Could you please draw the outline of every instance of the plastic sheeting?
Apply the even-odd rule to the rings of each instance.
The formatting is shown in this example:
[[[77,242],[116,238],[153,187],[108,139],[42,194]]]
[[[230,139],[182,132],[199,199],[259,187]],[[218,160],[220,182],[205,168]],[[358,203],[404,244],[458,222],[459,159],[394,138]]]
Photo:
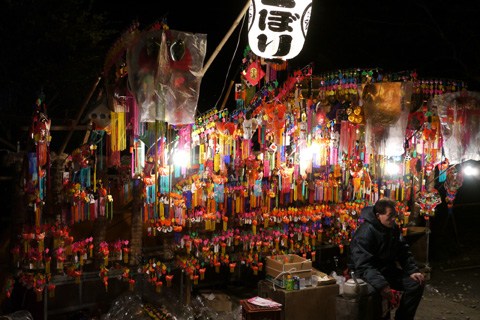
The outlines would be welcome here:
[[[474,92],[456,92],[437,96],[431,103],[437,107],[442,132],[444,153],[450,164],[457,164],[467,160],[480,160],[480,93]]]
[[[117,298],[112,304],[108,313],[102,316],[100,320],[122,320],[126,319],[139,320],[151,320],[144,312],[144,305],[140,296],[129,293],[126,293]]]
[[[392,83],[377,83],[364,85],[362,94],[362,98],[366,121],[365,133],[366,147],[367,154],[375,153],[380,155],[391,156],[401,156],[404,152],[404,145],[405,135],[410,109],[412,90],[412,82],[394,82]]]
[[[202,72],[206,49],[206,34],[195,34],[179,31],[162,29],[145,32],[134,38],[127,51],[129,89],[134,94],[139,110],[141,122],[152,122],[156,120],[165,121],[172,125],[193,124],[197,105],[201,81],[203,76]]]
[[[145,284],[141,285],[136,283],[143,288],[137,292],[142,294],[143,298],[138,294],[127,291],[113,301],[108,312],[101,317],[101,320],[150,320],[153,318],[148,314],[162,314],[161,319],[192,320],[197,319],[204,320],[208,319],[225,320],[241,320],[242,316],[241,307],[239,303],[232,301],[232,307],[231,311],[216,311],[208,307],[205,299],[199,294],[192,297],[191,304],[187,305],[175,294],[168,292],[155,293],[144,287]]]
[[[4,315],[5,319],[12,320],[34,320],[33,316],[32,315],[29,311],[24,310],[20,310],[10,314]]]

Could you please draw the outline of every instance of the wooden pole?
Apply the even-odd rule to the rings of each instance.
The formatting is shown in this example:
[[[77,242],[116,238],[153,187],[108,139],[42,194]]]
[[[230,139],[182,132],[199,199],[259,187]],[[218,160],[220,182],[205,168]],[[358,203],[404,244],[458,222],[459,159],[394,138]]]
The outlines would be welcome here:
[[[68,133],[66,138],[61,148],[60,149],[59,154],[62,154],[65,150],[66,147],[74,131],[74,129],[79,121],[90,99],[98,85],[102,77],[98,77],[87,97],[84,102],[76,118],[72,124],[71,128]]]
[[[223,47],[226,42],[229,38],[239,23],[242,18],[245,14],[250,6],[250,0],[248,0],[241,12],[229,30],[225,36],[217,47],[208,61],[205,65],[202,71],[202,76],[204,75],[217,55]]]
[[[224,109],[230,93],[234,83],[234,80],[232,80],[226,93],[226,95],[221,106],[220,110],[223,110]]]
[[[238,75],[240,71],[240,68],[238,68],[231,81],[228,89],[226,93],[226,95],[221,106],[220,110],[222,110],[224,109],[230,93],[234,84],[235,80]]]
[[[14,151],[18,150],[17,149],[15,146],[3,138],[0,137],[0,143],[2,143]]]

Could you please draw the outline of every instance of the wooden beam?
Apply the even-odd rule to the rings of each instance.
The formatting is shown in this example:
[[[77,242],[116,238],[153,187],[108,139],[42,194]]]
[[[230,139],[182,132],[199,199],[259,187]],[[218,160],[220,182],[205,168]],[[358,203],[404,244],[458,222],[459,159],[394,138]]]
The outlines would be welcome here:
[[[87,132],[86,132],[83,140],[83,144],[86,144],[90,136],[92,129],[92,122],[90,119],[90,124],[88,130],[87,128]]]
[[[56,92],[52,98],[47,102],[45,108],[46,106],[47,114],[48,114],[49,109],[53,102],[58,98],[59,94],[59,92]],[[52,111],[53,110],[57,107],[52,107]]]
[[[52,126],[50,127],[50,131],[66,131],[70,130],[79,131],[91,130],[92,127],[88,125],[79,125],[75,126],[61,125],[55,125],[57,126]],[[24,131],[29,131],[30,129],[30,127],[26,126],[21,126],[20,129]]]
[[[72,124],[72,129],[70,129],[64,142],[59,151],[59,154],[62,154],[64,152],[67,145],[74,131],[74,129],[79,121],[93,94],[99,83],[102,77],[98,77],[98,78],[94,84],[88,95],[85,100],[75,120]]]
[[[17,148],[12,144],[3,138],[0,137],[0,142],[7,146],[14,151],[17,151]]]

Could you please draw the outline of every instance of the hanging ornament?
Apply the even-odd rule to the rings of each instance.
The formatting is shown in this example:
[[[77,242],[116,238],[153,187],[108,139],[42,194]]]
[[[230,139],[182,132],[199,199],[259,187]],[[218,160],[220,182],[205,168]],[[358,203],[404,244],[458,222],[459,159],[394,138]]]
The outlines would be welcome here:
[[[265,73],[258,63],[254,62],[252,62],[246,71],[243,72],[244,77],[246,78],[251,85],[255,86],[265,75]]]
[[[417,203],[421,208],[420,213],[426,217],[435,215],[435,211],[434,211],[436,206],[441,203],[441,199],[439,194],[437,190],[436,189],[432,189],[429,193],[427,190],[422,190],[419,198],[417,202]]]

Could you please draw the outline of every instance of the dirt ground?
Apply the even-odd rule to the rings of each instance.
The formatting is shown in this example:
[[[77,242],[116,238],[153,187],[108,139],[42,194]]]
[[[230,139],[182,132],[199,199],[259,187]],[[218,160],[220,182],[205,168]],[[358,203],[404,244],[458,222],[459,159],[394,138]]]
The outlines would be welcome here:
[[[417,311],[416,319],[447,319],[451,320],[480,319],[480,265],[472,268],[450,271],[447,269],[432,269],[431,279],[427,283],[422,301]]]
[[[422,301],[417,312],[416,319],[455,319],[480,319],[480,233],[478,229],[480,221],[480,206],[478,205],[467,207],[459,207],[464,210],[458,210],[452,215],[439,215],[433,218],[430,247],[431,267],[430,279],[428,280]]]

